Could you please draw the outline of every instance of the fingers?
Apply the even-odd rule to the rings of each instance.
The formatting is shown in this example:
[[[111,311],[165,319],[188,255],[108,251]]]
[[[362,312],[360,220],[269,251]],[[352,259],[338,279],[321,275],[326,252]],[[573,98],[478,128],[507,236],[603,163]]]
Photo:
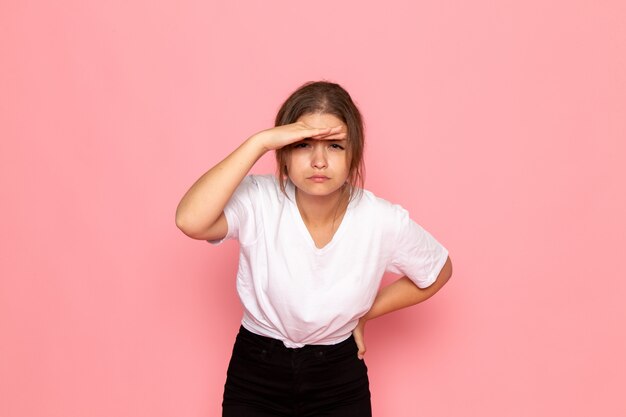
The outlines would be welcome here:
[[[347,132],[343,130],[343,126],[338,126],[328,129],[324,129],[324,132],[320,132],[316,134],[309,136],[311,139],[326,140],[334,140],[345,139],[347,136]]]
[[[364,328],[360,326],[357,326],[353,332],[354,339],[358,349],[357,354],[358,360],[362,360],[366,352],[366,348],[364,340]]]
[[[278,149],[304,139],[327,140],[342,140],[346,138],[347,134],[345,126],[341,125],[332,127],[318,128],[309,126],[301,122],[297,122],[292,124],[279,126],[260,132],[265,135],[263,140],[266,149]]]
[[[357,356],[359,360],[362,360],[366,352],[366,347],[362,337],[357,337],[355,334],[355,340],[358,349]]]
[[[326,136],[320,138],[316,138],[314,139],[325,140],[342,140],[347,138],[347,133],[337,133],[339,134],[335,134]]]
[[[361,345],[361,347],[358,343],[357,346],[359,349],[357,353],[357,356],[359,360],[363,360],[364,356],[366,352],[366,349],[364,345]]]

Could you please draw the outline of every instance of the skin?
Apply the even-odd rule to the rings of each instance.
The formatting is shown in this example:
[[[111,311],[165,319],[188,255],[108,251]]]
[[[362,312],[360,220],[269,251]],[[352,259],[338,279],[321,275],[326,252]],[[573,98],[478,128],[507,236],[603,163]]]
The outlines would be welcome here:
[[[299,121],[292,124],[276,127],[259,132],[249,138],[223,160],[205,173],[195,182],[185,194],[178,205],[176,213],[176,224],[183,233],[192,238],[202,240],[213,240],[223,238],[227,232],[227,225],[223,210],[236,188],[259,158],[267,152],[287,146],[307,138],[322,140],[345,139],[346,134],[341,125],[325,127],[313,127]],[[307,213],[312,210],[305,207]]]
[[[349,173],[349,165],[346,139],[337,138],[324,140],[306,139],[291,145],[291,152],[287,162],[287,170],[289,178],[296,188],[296,202],[302,218],[318,249],[325,246],[332,238],[343,217],[347,206],[349,196],[344,187]],[[324,127],[341,126],[341,131],[346,132],[347,128],[345,124],[333,115],[316,113],[302,116],[299,121],[309,126]]]
[[[409,278],[405,276],[397,280],[379,291],[371,308],[360,320],[353,333],[358,349],[358,356],[361,360],[366,352],[365,337],[365,324],[370,320],[385,314],[420,303],[431,297],[444,286],[452,275],[452,266],[450,258],[448,257],[435,282],[425,289],[421,289],[414,284]]]
[[[321,113],[306,114],[292,124],[272,128],[254,134],[223,160],[205,173],[193,184],[180,201],[176,213],[176,225],[186,236],[202,240],[219,240],[227,234],[228,227],[223,210],[236,188],[259,158],[267,152],[287,146],[292,147],[287,163],[288,176],[296,187],[296,202],[304,222],[316,245],[323,248],[330,241],[342,219],[348,202],[344,186],[349,173],[346,125],[333,115]],[[431,297],[447,282],[453,272],[449,257],[434,284],[425,289],[421,289],[404,276],[381,290],[368,313],[362,317],[353,332],[358,348],[358,356],[361,360],[366,351],[364,333],[367,321],[393,311],[419,303]]]

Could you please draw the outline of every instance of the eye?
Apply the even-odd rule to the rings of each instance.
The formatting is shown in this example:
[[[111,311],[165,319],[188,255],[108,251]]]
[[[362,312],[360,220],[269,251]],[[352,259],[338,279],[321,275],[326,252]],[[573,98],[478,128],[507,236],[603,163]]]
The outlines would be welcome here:
[[[305,148],[309,146],[309,144],[305,142],[299,142],[292,145],[293,150],[294,149],[301,149]]]
[[[338,150],[343,150],[345,149],[342,145],[335,143],[329,145],[331,149]]]

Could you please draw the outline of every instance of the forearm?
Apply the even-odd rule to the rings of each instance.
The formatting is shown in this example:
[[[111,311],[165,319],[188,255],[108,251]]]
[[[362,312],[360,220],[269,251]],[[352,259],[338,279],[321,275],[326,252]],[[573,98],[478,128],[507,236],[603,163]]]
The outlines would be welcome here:
[[[259,138],[256,134],[249,138],[227,157],[204,174],[195,182],[182,198],[176,210],[176,224],[182,231],[191,236],[200,234],[214,224],[221,215],[225,206],[238,186],[254,164],[266,151]]]
[[[405,276],[380,290],[370,310],[363,316],[362,320],[369,320],[391,312],[417,304],[424,301],[429,298],[442,288],[449,279],[452,273],[452,267],[450,259],[448,258],[434,283],[427,288],[421,289]]]
[[[302,122],[296,122],[291,124],[279,126],[259,132],[248,139],[225,159],[212,168],[196,181],[183,197],[178,206],[176,214],[176,224],[185,234],[198,239],[213,239],[225,236],[228,226],[223,214],[223,210],[236,189],[255,162],[268,150],[275,150],[306,138],[314,139],[337,140],[345,139],[346,133],[341,126],[317,128],[309,126]]]

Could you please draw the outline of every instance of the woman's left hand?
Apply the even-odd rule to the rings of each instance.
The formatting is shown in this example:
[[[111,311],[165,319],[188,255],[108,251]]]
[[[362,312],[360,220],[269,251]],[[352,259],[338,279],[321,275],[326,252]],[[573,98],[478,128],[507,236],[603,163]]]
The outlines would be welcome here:
[[[366,350],[364,332],[365,334],[365,326],[366,320],[362,317],[359,321],[356,327],[353,331],[353,335],[358,348],[358,354],[357,352],[358,359],[362,360]]]

